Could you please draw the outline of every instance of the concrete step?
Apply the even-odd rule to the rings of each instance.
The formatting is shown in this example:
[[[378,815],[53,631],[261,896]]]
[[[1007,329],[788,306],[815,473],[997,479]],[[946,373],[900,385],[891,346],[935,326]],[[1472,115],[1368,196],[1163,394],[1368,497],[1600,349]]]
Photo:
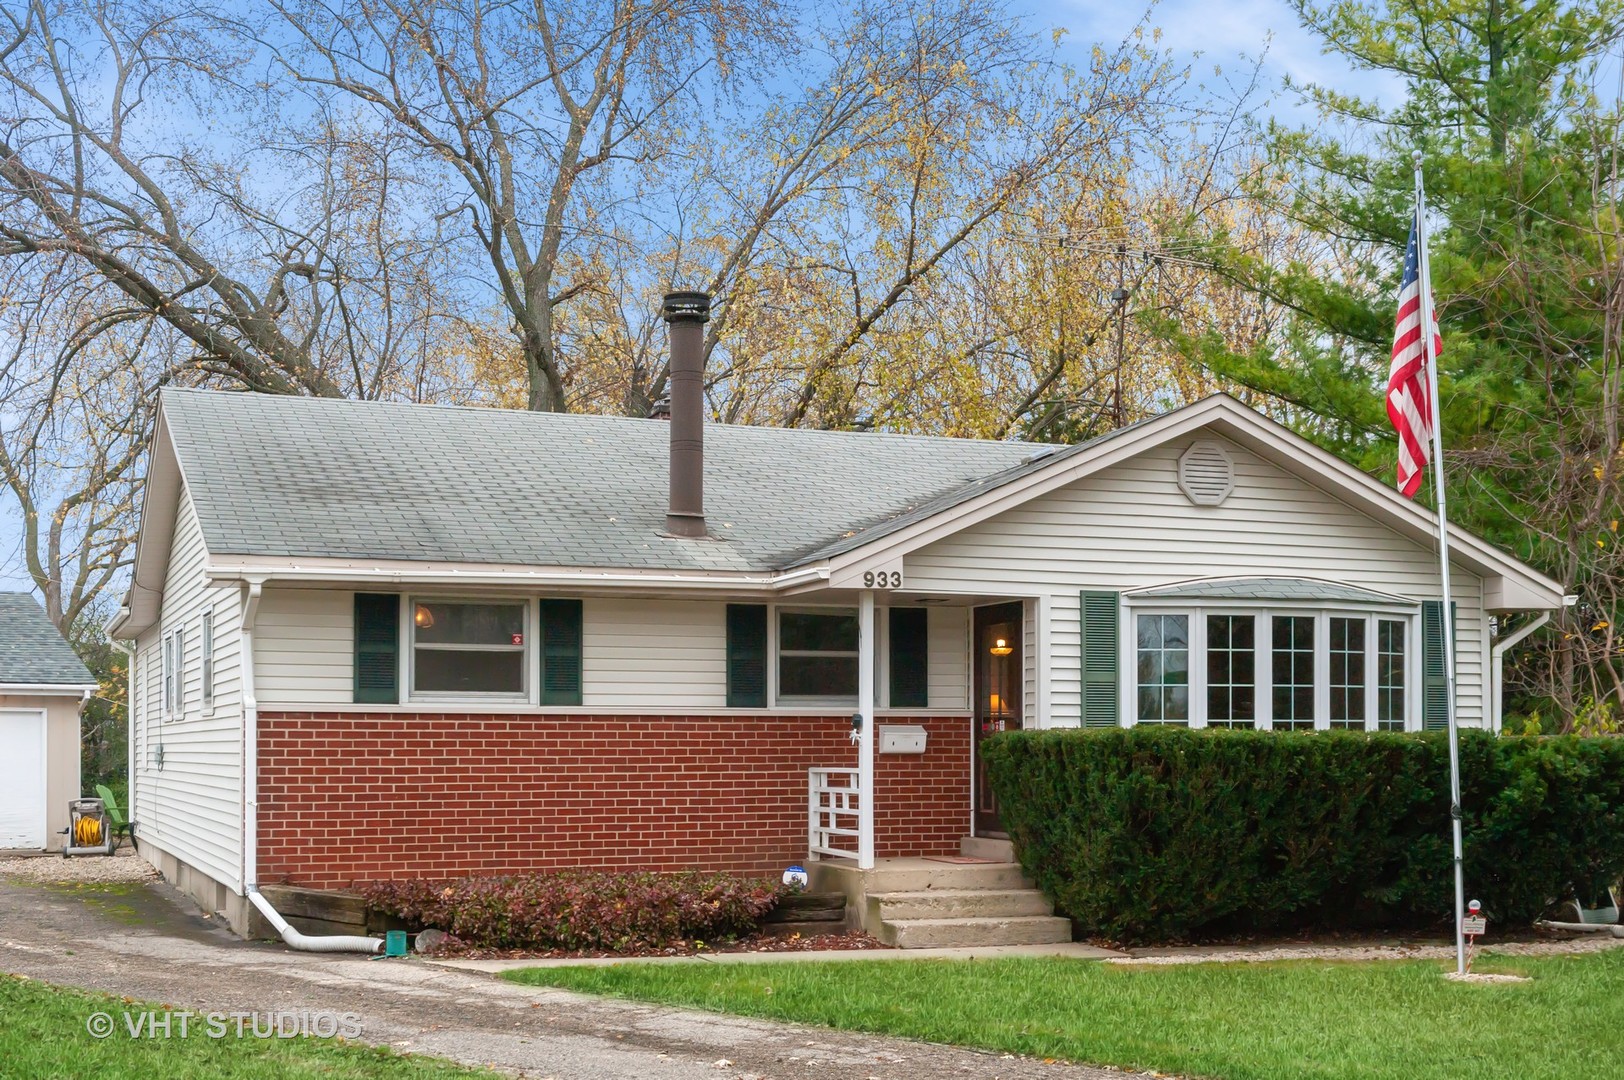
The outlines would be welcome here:
[[[867,898],[880,921],[949,918],[998,918],[1053,915],[1053,905],[1038,891],[1029,889],[934,889],[924,891],[869,894]]]
[[[1005,839],[965,836],[960,840],[960,854],[967,857],[993,859],[1003,862],[1016,862],[1012,841]]]
[[[898,860],[893,863],[883,864],[862,875],[863,885],[867,894],[951,890],[986,889],[1023,889],[1032,887],[1019,864],[1014,862],[957,864],[918,860]]]
[[[1071,922],[1064,917],[1036,915],[1004,918],[936,918],[887,920],[881,924],[878,936],[888,944],[901,948],[940,948],[1062,943],[1071,941]]]

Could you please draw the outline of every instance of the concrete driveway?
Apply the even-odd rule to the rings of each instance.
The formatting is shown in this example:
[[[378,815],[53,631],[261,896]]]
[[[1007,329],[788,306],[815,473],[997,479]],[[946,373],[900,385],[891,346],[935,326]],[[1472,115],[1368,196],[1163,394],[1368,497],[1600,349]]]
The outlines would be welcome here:
[[[360,1013],[364,1041],[506,1070],[524,1076],[579,1080],[713,1080],[724,1078],[872,1077],[887,1080],[944,1080],[953,1076],[1105,1080],[1122,1072],[1057,1065],[937,1045],[614,1001],[510,984],[483,974],[400,960],[299,953],[274,945],[241,943],[164,884],[125,887],[125,892],[0,883],[0,969],[55,984],[107,991],[182,1008],[219,1012],[297,1010]]]

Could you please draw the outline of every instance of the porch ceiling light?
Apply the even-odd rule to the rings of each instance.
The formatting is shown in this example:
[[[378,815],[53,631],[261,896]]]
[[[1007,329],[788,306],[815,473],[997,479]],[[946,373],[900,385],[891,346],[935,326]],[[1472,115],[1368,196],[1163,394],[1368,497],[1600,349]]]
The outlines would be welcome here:
[[[1001,657],[1010,655],[1013,649],[1004,638],[998,638],[990,650],[992,655]]]
[[[414,611],[414,622],[416,627],[420,629],[431,628],[435,622],[434,616],[429,608],[423,604],[416,604]]]

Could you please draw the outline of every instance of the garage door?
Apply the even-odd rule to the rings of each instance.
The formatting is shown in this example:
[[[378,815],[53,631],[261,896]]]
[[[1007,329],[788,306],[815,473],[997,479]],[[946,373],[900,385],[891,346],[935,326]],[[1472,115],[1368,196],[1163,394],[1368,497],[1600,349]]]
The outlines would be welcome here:
[[[0,848],[44,848],[46,843],[45,738],[45,715],[43,711],[0,710]]]

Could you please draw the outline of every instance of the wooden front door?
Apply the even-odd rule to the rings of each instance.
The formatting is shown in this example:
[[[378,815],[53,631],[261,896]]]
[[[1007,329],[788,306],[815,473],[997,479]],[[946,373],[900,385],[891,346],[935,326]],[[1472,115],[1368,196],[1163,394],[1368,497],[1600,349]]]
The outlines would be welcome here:
[[[1007,730],[1019,730],[1022,725],[1022,689],[1024,669],[1021,646],[1023,627],[1023,604],[1016,602],[974,609],[973,627],[974,759],[973,784],[974,825],[977,836],[1006,836],[999,819],[997,803],[990,785],[980,750],[981,740],[988,735]]]

